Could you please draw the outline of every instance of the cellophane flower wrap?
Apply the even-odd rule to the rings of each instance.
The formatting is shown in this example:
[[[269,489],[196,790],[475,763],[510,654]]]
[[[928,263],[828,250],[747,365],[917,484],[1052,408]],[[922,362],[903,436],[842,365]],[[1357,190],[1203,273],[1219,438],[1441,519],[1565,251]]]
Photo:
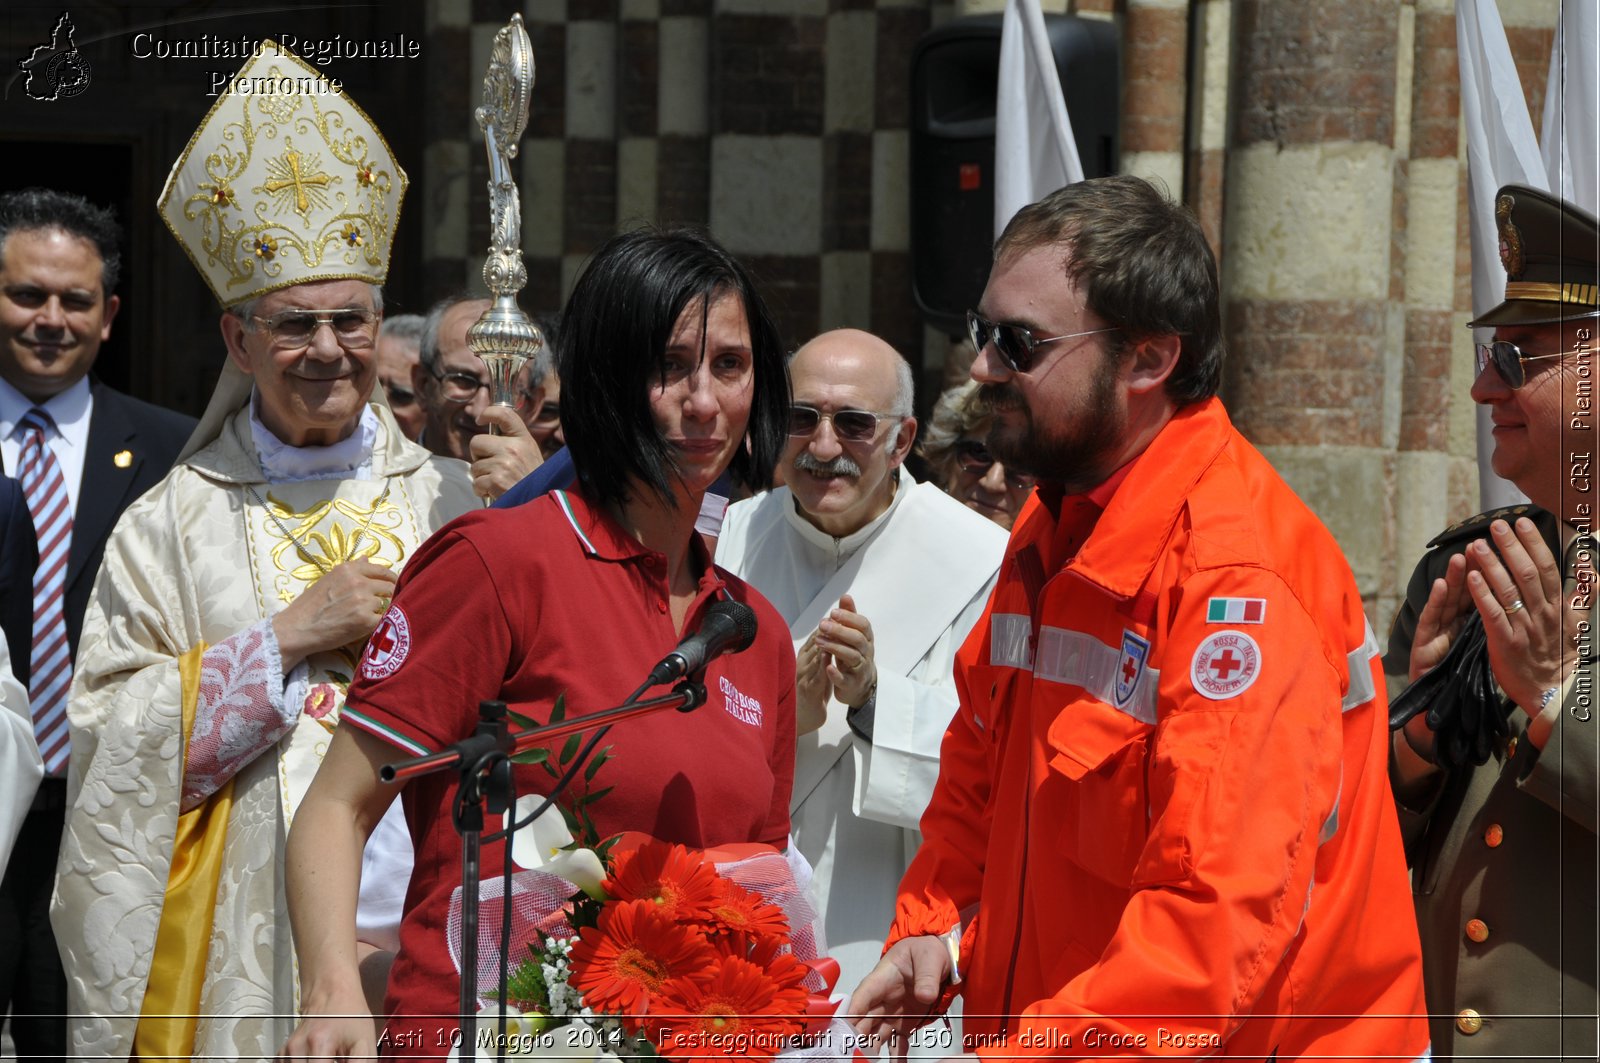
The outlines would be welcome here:
[[[478,1059],[524,1056],[682,1061],[725,1058],[808,1061],[852,1056],[850,1026],[833,1015],[840,1001],[829,999],[838,967],[824,958],[818,917],[783,853],[752,843],[699,851],[627,833],[597,852],[576,846],[554,809],[513,836],[514,873],[508,900],[499,876],[480,882]],[[512,925],[506,1008],[509,1019],[505,1038],[499,1036],[500,931],[504,906],[510,904]],[[447,932],[452,959],[460,969],[460,889],[452,899]],[[538,800],[524,797],[516,812],[524,816]]]

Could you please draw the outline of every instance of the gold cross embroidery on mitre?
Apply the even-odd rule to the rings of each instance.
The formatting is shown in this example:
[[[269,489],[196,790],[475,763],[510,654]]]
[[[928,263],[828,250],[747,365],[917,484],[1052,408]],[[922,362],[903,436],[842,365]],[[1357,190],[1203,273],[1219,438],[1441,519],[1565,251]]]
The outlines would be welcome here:
[[[266,181],[262,187],[268,192],[274,194],[293,188],[295,195],[296,210],[303,215],[310,209],[311,204],[305,186],[317,186],[325,188],[330,180],[326,173],[303,175],[301,171],[302,153],[290,149],[284,153],[280,166],[285,176],[279,179]]]

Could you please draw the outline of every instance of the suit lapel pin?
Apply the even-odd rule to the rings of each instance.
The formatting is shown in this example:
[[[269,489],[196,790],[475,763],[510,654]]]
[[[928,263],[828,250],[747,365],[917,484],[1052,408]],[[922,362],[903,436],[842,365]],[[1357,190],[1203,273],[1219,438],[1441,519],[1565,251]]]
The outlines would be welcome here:
[[[125,449],[116,453],[112,459],[115,466],[120,469],[125,469],[130,467],[133,461],[133,456],[130,450]]]

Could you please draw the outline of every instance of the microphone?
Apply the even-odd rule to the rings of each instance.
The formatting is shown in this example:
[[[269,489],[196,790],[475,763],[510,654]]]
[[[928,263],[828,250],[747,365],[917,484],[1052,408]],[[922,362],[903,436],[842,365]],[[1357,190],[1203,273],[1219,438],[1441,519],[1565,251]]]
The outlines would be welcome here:
[[[686,638],[654,667],[646,682],[646,687],[666,684],[702,672],[711,661],[724,654],[741,652],[751,645],[756,634],[757,620],[755,613],[748,605],[736,601],[721,600],[711,606],[698,630]]]

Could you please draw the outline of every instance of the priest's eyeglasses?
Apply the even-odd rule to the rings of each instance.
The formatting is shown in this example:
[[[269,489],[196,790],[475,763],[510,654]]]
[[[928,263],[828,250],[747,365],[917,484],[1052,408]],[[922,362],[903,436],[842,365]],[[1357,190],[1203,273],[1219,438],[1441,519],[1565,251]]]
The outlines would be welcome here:
[[[789,432],[790,436],[807,437],[815,433],[824,419],[830,421],[836,438],[851,442],[864,442],[872,440],[875,436],[880,422],[898,420],[898,415],[876,413],[854,409],[846,409],[825,413],[809,405],[796,404],[790,407],[789,422]]]
[[[956,462],[962,470],[979,478],[986,476],[994,464],[996,459],[981,440],[967,438],[958,440],[954,449]],[[1028,474],[1013,471],[1008,468],[1006,472],[1006,484],[1015,490],[1028,490],[1037,484],[1037,478]]]
[[[1477,369],[1480,374],[1486,365],[1492,362],[1503,382],[1513,391],[1520,389],[1526,382],[1525,362],[1561,358],[1572,352],[1562,351],[1550,354],[1530,355],[1510,341],[1499,340],[1476,345],[1477,359]]]
[[[1120,330],[1115,326],[1048,337],[1035,337],[1029,329],[1020,326],[991,322],[979,316],[975,311],[969,310],[967,316],[969,338],[975,354],[981,354],[985,346],[992,342],[1004,366],[1013,373],[1026,373],[1032,368],[1039,348],[1064,340]]]
[[[339,344],[347,350],[358,350],[373,346],[378,316],[372,309],[353,307],[326,311],[312,311],[300,309],[289,309],[267,316],[251,315],[251,319],[259,324],[268,332],[275,347],[282,350],[296,350],[309,346],[319,329],[325,325],[332,329]]]

